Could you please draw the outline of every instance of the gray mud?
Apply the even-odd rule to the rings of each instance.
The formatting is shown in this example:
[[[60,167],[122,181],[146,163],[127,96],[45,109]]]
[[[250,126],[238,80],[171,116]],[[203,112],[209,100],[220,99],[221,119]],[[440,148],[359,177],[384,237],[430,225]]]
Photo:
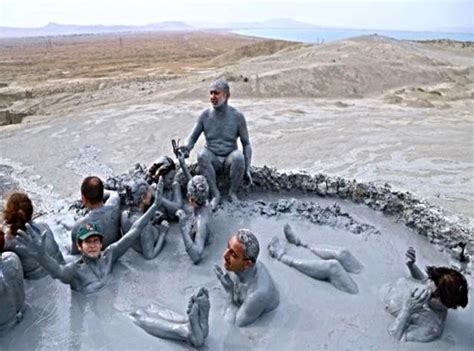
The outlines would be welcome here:
[[[296,184],[306,184],[314,188],[314,179],[328,179],[315,176],[312,181],[300,182],[306,175],[290,176],[264,168],[254,170],[255,190],[243,197],[243,202],[234,205],[225,202],[216,214],[211,242],[200,265],[193,265],[185,252],[177,224],[173,224],[162,252],[155,260],[147,261],[130,249],[116,267],[106,287],[96,294],[86,298],[70,291],[69,287],[48,277],[41,281],[26,281],[28,307],[23,321],[0,340],[0,350],[38,349],[110,350],[117,349],[190,349],[187,345],[153,337],[134,325],[128,314],[135,309],[153,303],[161,304],[183,313],[190,295],[201,286],[209,288],[211,301],[210,333],[203,349],[216,350],[325,349],[329,350],[352,349],[400,349],[401,345],[389,335],[387,329],[393,318],[383,309],[382,294],[385,285],[409,275],[404,263],[404,253],[408,246],[416,247],[419,265],[459,265],[457,261],[445,246],[431,244],[414,229],[407,227],[397,214],[385,215],[381,206],[377,212],[371,207],[370,196],[364,195],[357,204],[350,195],[343,199],[338,196],[338,186],[333,196],[322,196],[316,192],[304,193]],[[213,263],[222,263],[222,255],[230,235],[241,227],[248,227],[257,234],[261,244],[261,259],[270,271],[280,291],[281,302],[279,307],[249,327],[239,329],[223,321],[224,294],[212,270]],[[277,235],[282,243],[286,243],[282,229],[288,221],[304,241],[314,245],[325,244],[347,247],[364,265],[363,272],[351,276],[359,286],[359,295],[349,295],[339,291],[328,283],[311,279],[271,258],[265,248],[272,236]],[[473,303],[466,308],[450,312],[442,338],[430,344],[404,343],[403,348],[409,350],[468,350],[474,342]],[[61,247],[69,245],[69,234],[56,223],[56,219],[71,216],[64,203],[59,203],[53,194],[41,200],[43,209],[57,207],[43,217],[51,226]],[[311,258],[305,250],[284,244],[290,253]],[[35,181],[20,180],[25,187],[35,188]],[[284,184],[296,186],[290,191],[280,186]],[[473,287],[474,279],[468,274],[468,284]],[[349,190],[346,194],[361,193]]]

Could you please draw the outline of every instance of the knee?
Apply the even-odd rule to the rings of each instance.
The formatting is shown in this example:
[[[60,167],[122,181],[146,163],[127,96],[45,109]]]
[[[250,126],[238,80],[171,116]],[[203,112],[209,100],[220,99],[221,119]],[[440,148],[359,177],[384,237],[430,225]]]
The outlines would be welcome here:
[[[212,153],[206,149],[205,149],[200,152],[199,153],[197,158],[199,166],[200,165],[204,165],[209,166],[212,162]]]
[[[332,275],[336,275],[338,274],[343,270],[341,265],[340,264],[337,260],[329,260],[327,261],[329,273]]]
[[[230,163],[232,164],[243,165],[245,161],[244,156],[241,150],[234,150],[229,156]]]

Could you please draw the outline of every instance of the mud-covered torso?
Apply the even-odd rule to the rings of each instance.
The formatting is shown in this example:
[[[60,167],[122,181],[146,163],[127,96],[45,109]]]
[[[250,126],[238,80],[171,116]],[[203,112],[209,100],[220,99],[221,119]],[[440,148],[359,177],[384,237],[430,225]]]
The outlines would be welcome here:
[[[0,263],[0,335],[14,325],[21,317],[22,311],[24,307],[25,294],[24,287],[23,272],[21,262],[18,256],[12,252],[5,252],[1,254]]]
[[[99,258],[92,258],[85,256],[70,264],[65,268],[72,277],[70,285],[73,290],[88,294],[96,292],[103,287],[106,283],[112,270],[113,264],[112,257],[112,253],[107,250],[103,252]]]
[[[6,239],[5,247],[4,251],[10,251],[16,253],[20,259],[22,264],[24,277],[26,279],[40,279],[48,274],[39,263],[28,251],[29,250],[19,243],[16,237],[8,235]],[[30,222],[29,224],[36,230],[37,230],[41,233],[45,233],[46,237],[46,253],[58,262],[63,263],[64,261],[62,254],[54,238],[54,236],[49,226],[45,223],[40,222],[38,223]]]

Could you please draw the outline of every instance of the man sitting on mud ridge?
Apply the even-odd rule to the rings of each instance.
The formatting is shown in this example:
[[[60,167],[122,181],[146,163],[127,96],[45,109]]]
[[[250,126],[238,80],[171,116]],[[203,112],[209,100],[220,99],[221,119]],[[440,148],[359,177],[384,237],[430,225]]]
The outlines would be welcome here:
[[[104,249],[116,241],[120,238],[120,219],[121,215],[120,208],[120,198],[117,192],[105,190],[102,180],[95,176],[91,176],[84,179],[81,188],[82,202],[86,208],[91,209],[87,215],[76,222],[73,227],[71,233],[71,254],[76,255],[80,253],[76,244],[80,228],[86,223],[92,223],[96,224],[103,237],[102,243]],[[104,196],[107,201],[104,203]]]
[[[259,244],[255,235],[249,229],[241,229],[229,240],[227,249],[224,254],[224,265],[227,270],[235,273],[232,277],[227,273],[223,273],[222,269],[216,264],[214,268],[217,276],[226,292],[228,305],[225,314],[226,319],[236,323],[239,327],[248,325],[252,323],[265,313],[271,311],[277,307],[279,303],[279,293],[267,269],[261,262],[257,262],[257,258],[259,253]]]
[[[187,157],[203,131],[206,142],[205,149],[199,153],[198,158],[199,172],[207,178],[212,196],[211,206],[214,210],[220,202],[222,196],[217,186],[216,173],[226,172],[229,176],[230,180],[229,196],[231,201],[238,200],[236,193],[243,179],[250,184],[252,182],[250,171],[252,152],[246,121],[244,115],[234,107],[228,105],[228,100],[230,96],[230,89],[228,83],[224,80],[220,79],[213,82],[210,86],[210,101],[212,106],[201,113],[195,126],[185,143],[180,149]],[[242,143],[243,151],[239,150],[237,144],[238,137]]]
[[[102,252],[103,235],[95,224],[84,222],[79,229],[76,244],[82,255],[78,260],[67,264],[61,264],[47,254],[45,246],[46,232],[41,233],[27,223],[26,225],[26,232],[18,229],[18,241],[26,247],[36,259],[53,278],[61,280],[64,284],[69,284],[73,290],[86,294],[95,293],[105,285],[115,263],[136,241],[140,236],[143,229],[149,222],[154,215],[161,202],[163,187],[163,183],[161,179],[157,188],[153,205],[137,220],[133,224],[128,232],[118,241],[112,244]]]

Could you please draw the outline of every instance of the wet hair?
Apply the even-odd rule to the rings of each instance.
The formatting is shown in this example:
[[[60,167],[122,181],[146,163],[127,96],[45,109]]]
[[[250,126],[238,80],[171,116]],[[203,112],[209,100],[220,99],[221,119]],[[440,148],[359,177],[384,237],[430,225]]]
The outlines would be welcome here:
[[[104,186],[102,181],[99,177],[95,176],[89,176],[84,179],[81,186],[81,194],[89,201],[94,205],[99,203],[103,201],[104,193]]]
[[[31,201],[27,195],[19,192],[15,192],[10,195],[6,202],[5,210],[4,208],[3,213],[3,218],[6,224],[10,226],[9,232],[11,236],[15,236],[18,229],[26,230],[25,224],[29,222],[32,218],[33,212],[33,206]]]
[[[259,243],[257,237],[248,229],[239,229],[236,235],[239,241],[243,246],[245,258],[255,263],[259,254]]]
[[[200,206],[205,204],[209,196],[209,186],[207,181],[205,177],[201,175],[197,175],[190,180],[187,185],[187,194],[188,198],[191,198]]]
[[[459,272],[457,270],[445,267],[439,267],[429,266],[426,270],[429,278],[433,281],[436,286],[436,290],[433,295],[433,297],[438,297],[446,307],[455,309],[459,306],[466,307],[468,300],[468,286],[465,277]]]
[[[230,93],[230,88],[228,83],[225,79],[221,78],[219,78],[211,83],[209,87],[210,92],[211,91],[215,90],[220,91],[227,93]]]
[[[155,161],[151,167],[150,167],[148,172],[150,177],[155,180],[158,180],[160,176],[163,176],[167,174],[171,171],[176,169],[176,166],[172,158],[168,156],[162,156],[157,160]]]
[[[130,187],[131,188],[132,202],[133,206],[139,206],[143,198],[147,192],[149,188],[149,186],[147,182],[143,179],[138,179],[134,181],[133,181]]]
[[[5,234],[1,228],[0,230],[0,255],[3,251],[5,242],[4,236],[5,238]]]

